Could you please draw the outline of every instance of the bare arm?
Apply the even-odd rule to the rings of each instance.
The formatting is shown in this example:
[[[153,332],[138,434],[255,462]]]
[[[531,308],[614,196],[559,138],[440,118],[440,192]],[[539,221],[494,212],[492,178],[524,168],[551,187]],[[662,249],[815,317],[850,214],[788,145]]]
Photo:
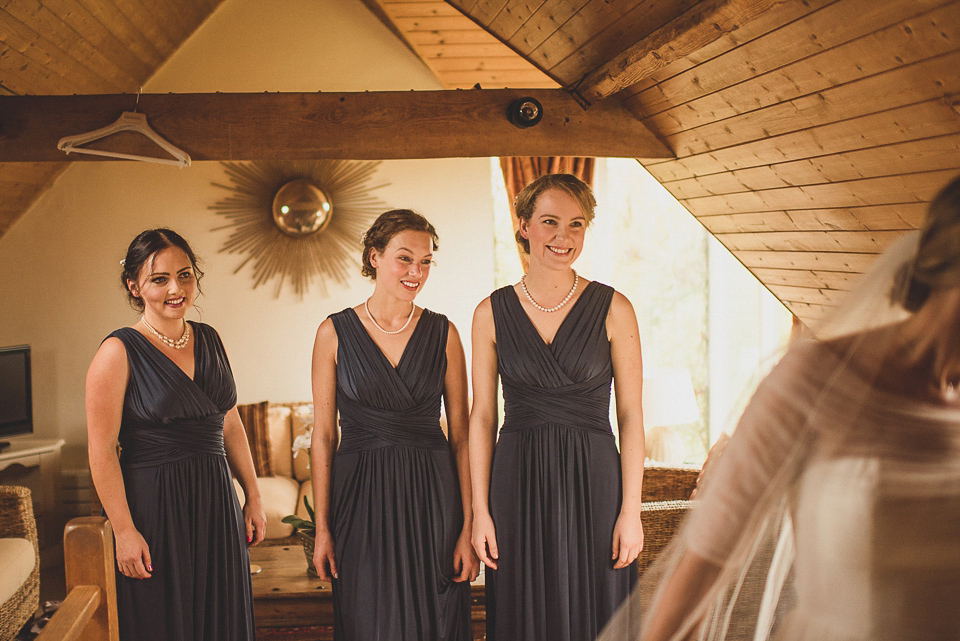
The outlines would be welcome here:
[[[498,552],[494,525],[489,510],[489,487],[497,420],[497,390],[498,378],[494,323],[491,303],[489,298],[481,302],[474,314],[472,333],[473,402],[469,420],[469,444],[474,516],[473,545],[481,561],[493,569],[497,568]]]
[[[255,546],[264,539],[266,532],[266,519],[257,482],[255,470],[244,427],[235,405],[224,417],[224,444],[229,466],[243,489],[245,499],[243,509],[245,527],[248,543]]]
[[[623,496],[620,513],[614,531],[612,554],[615,569],[626,567],[636,559],[643,547],[644,538],[641,520],[641,494],[644,459],[644,431],[642,405],[642,355],[637,321],[632,305],[622,294],[615,291],[606,324],[611,347],[618,422]]]
[[[320,578],[328,581],[337,576],[333,537],[330,528],[330,496],[332,464],[337,444],[336,413],[336,357],[338,345],[337,335],[332,321],[328,318],[323,321],[317,331],[312,360],[312,384],[314,408],[314,425],[311,442],[311,472],[315,511],[316,531],[314,557],[313,561]]]
[[[473,549],[471,541],[473,524],[472,498],[468,441],[467,381],[464,353],[458,332],[454,324],[450,322],[446,348],[447,366],[444,384],[444,405],[446,413],[449,439],[456,461],[463,511],[464,522],[462,531],[456,546],[454,564],[458,574],[454,581],[471,581],[476,578],[479,572],[479,561]]]
[[[117,440],[121,423],[125,393],[129,376],[129,365],[125,348],[119,338],[107,338],[99,348],[88,370],[85,394],[88,440],[88,452],[91,475],[99,497],[114,530],[118,568],[126,576],[143,579],[151,577],[152,563],[148,546],[133,522],[125,492],[125,485],[117,454]]]

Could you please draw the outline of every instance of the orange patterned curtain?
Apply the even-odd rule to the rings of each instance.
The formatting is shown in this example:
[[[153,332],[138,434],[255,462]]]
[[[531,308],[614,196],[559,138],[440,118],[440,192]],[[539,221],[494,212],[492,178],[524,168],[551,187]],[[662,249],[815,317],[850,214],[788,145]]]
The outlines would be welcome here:
[[[501,157],[500,161],[512,214],[513,230],[515,234],[519,227],[519,222],[514,209],[514,204],[517,194],[528,184],[540,176],[553,173],[568,173],[577,176],[592,188],[595,164],[595,159],[588,157],[523,157]],[[525,274],[528,268],[528,257],[518,242],[517,247]]]

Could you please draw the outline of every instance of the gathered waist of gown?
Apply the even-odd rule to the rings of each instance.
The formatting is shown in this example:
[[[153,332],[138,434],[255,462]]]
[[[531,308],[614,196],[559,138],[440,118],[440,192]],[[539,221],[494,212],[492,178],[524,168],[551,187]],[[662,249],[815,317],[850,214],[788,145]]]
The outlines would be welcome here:
[[[140,424],[127,421],[123,424],[118,438],[121,449],[121,464],[125,467],[131,468],[156,466],[176,462],[200,454],[226,456],[223,435],[223,414],[192,420],[181,420],[165,424]]]
[[[583,382],[554,388],[546,388],[503,379],[504,421],[500,433],[539,428],[545,425],[558,425],[613,436],[609,416],[611,382],[609,376],[600,376]]]
[[[410,409],[400,410],[388,410],[371,407],[358,402],[344,394],[338,393],[338,408],[340,415],[341,440],[337,452],[348,452],[375,449],[392,445],[408,446],[434,450],[447,449],[449,446],[440,426],[439,402],[422,404]]]

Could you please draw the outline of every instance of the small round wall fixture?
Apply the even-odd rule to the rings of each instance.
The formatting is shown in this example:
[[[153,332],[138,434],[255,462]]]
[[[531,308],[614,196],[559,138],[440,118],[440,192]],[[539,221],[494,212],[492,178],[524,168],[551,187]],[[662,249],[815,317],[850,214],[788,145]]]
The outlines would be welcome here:
[[[290,181],[278,189],[273,199],[272,212],[274,222],[281,231],[293,237],[302,237],[323,231],[332,218],[332,207],[330,199],[324,191],[308,179],[301,178]]]
[[[244,256],[234,273],[251,263],[254,289],[274,279],[278,297],[285,282],[302,298],[315,283],[322,295],[327,296],[327,281],[332,280],[345,285],[353,267],[359,271],[360,237],[376,216],[389,207],[370,193],[386,184],[370,185],[379,161],[318,160],[286,162],[274,161],[222,162],[231,184],[212,183],[231,192],[209,208],[228,221],[214,230],[232,230],[219,251]]]

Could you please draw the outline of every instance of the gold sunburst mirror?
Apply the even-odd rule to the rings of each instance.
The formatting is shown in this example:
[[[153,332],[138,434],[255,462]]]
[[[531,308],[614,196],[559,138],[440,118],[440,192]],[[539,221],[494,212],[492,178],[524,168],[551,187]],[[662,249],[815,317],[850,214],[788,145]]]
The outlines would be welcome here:
[[[345,285],[351,267],[359,264],[360,236],[378,214],[387,208],[385,203],[370,193],[387,183],[369,186],[379,162],[365,161],[320,160],[297,162],[255,161],[222,163],[231,184],[212,183],[231,192],[209,208],[228,220],[228,224],[215,228],[233,230],[219,251],[246,256],[233,273],[237,273],[252,261],[253,288],[277,278],[275,296],[279,295],[285,281],[301,299],[316,280],[322,296],[326,296],[328,278]]]

